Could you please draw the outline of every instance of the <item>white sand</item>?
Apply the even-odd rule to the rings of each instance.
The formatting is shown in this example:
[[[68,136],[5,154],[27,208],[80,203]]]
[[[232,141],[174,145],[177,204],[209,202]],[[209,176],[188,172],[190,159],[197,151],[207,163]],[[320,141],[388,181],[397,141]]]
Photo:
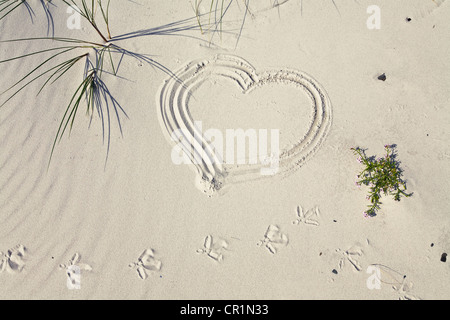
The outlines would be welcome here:
[[[0,272],[0,298],[5,299],[132,299],[397,299],[401,298],[450,299],[450,262],[440,262],[441,254],[450,251],[449,187],[450,135],[450,73],[449,2],[428,0],[376,1],[335,1],[338,11],[331,1],[291,0],[274,9],[265,10],[271,2],[254,0],[236,50],[236,36],[226,33],[213,39],[216,45],[210,47],[199,39],[170,36],[150,36],[119,42],[123,47],[136,52],[155,55],[155,59],[175,71],[195,60],[212,61],[216,54],[234,55],[249,62],[258,73],[267,70],[296,70],[311,75],[330,98],[330,126],[312,153],[298,168],[291,167],[282,176],[229,184],[211,198],[195,187],[195,173],[188,165],[174,165],[170,157],[173,144],[169,143],[159,115],[157,93],[169,76],[128,58],[123,61],[119,74],[128,80],[105,77],[110,90],[131,118],[123,121],[123,139],[115,122],[112,129],[111,147],[105,168],[106,144],[102,144],[100,121],[95,117],[90,129],[83,105],[71,133],[58,144],[48,171],[47,165],[58,124],[82,74],[82,63],[36,98],[37,82],[0,109],[0,252],[16,248],[8,262],[19,269]],[[223,78],[214,82],[205,78],[205,84],[190,103],[192,117],[203,121],[205,128],[280,128],[282,148],[287,149],[306,133],[311,114],[295,108],[297,102],[304,107],[310,103],[303,91],[275,84],[244,95],[236,84]],[[354,187],[355,176],[361,168],[349,148],[356,146],[368,148],[368,154],[382,154],[384,144],[396,143],[411,197],[398,202],[385,198],[378,217],[364,218],[366,188]],[[137,1],[114,1],[111,5],[111,30],[115,35],[158,26],[194,16],[190,1]],[[1,39],[44,36],[47,27],[45,17],[34,0],[29,2],[36,8],[35,24],[31,24],[23,8],[1,22]],[[35,56],[22,61],[0,64],[0,92],[6,89],[41,61]],[[67,30],[65,5],[54,10],[56,35],[101,41],[84,20],[82,30]],[[81,290],[67,290],[65,273],[60,264],[68,268],[75,253],[82,257],[72,263],[90,265],[81,275]],[[279,228],[289,241],[273,254],[258,244],[271,224]],[[0,44],[0,60],[42,48],[49,44],[35,42],[23,44]],[[368,5],[377,4],[381,7],[381,30],[369,30],[366,25]],[[317,207],[321,215],[310,217],[320,225],[294,224],[299,204],[306,211]],[[238,31],[244,11],[242,7],[233,6],[224,29]],[[134,265],[147,248],[155,252],[144,257],[153,267],[142,281]],[[215,253],[224,254],[221,263],[199,252],[207,235],[212,235]],[[368,290],[368,267],[379,265],[382,281],[380,289]],[[186,33],[208,41],[208,36],[194,31]],[[376,80],[381,73],[386,73],[386,82]]]

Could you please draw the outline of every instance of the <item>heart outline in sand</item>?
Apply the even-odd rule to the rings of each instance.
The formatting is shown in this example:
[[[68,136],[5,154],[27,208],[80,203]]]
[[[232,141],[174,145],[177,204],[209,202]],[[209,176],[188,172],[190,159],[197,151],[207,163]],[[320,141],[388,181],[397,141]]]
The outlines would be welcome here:
[[[215,154],[209,142],[198,129],[189,111],[189,98],[202,84],[207,79],[213,76],[220,76],[234,81],[241,89],[243,94],[249,94],[254,89],[272,83],[293,84],[306,93],[313,103],[313,115],[307,133],[296,142],[290,149],[282,151],[277,157],[277,174],[291,172],[305,163],[318,149],[326,137],[330,127],[332,119],[331,102],[323,87],[313,78],[304,72],[288,69],[275,70],[258,73],[252,65],[238,56],[219,54],[210,59],[199,60],[191,62],[178,70],[174,75],[163,83],[156,97],[160,124],[167,138],[173,143],[183,145],[183,149],[191,161],[197,174],[197,187],[210,196],[222,188],[225,183],[243,182],[265,177],[261,173],[267,163],[236,168],[226,168]],[[202,161],[197,161],[200,157]]]

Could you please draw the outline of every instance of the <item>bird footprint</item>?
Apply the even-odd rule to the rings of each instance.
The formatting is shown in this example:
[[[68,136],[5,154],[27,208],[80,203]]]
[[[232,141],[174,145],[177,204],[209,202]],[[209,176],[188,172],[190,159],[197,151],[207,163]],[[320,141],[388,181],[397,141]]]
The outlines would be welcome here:
[[[264,246],[268,249],[271,254],[276,254],[278,251],[280,247],[282,247],[287,246],[289,241],[287,235],[281,232],[279,227],[274,225],[270,225],[267,230],[264,236],[264,239],[260,240],[257,244],[259,246]]]
[[[136,269],[137,272],[139,277],[143,280],[147,279],[150,272],[160,271],[162,265],[161,261],[157,260],[155,257],[154,253],[155,253],[153,249],[146,249],[140,256],[136,262],[128,264],[130,268]]]
[[[346,250],[337,249],[336,252],[341,255],[341,257],[339,261],[339,269],[343,269],[345,265],[345,264],[349,262],[354,268],[357,271],[361,271],[362,269],[361,265],[359,263],[356,259],[356,257],[360,257],[364,254],[363,253],[362,249],[358,246],[354,246]]]
[[[92,271],[92,267],[85,263],[81,263],[81,256],[79,253],[75,253],[71,259],[65,264],[60,264],[59,266],[60,270],[65,270],[66,272],[68,285],[70,285],[70,288],[75,288],[80,289],[80,277],[82,271],[88,272]]]
[[[208,235],[206,238],[205,236],[203,248],[198,249],[196,252],[199,254],[205,254],[212,259],[220,263],[223,259],[223,251],[228,249],[228,242],[222,239],[220,239],[216,241],[214,241],[212,235]]]
[[[318,221],[313,219],[310,219],[315,215],[317,218],[321,216],[320,215],[318,207],[316,207],[305,212],[301,206],[297,206],[297,219],[293,221],[294,226],[295,225],[300,225],[298,224],[303,223],[309,225],[319,226],[320,225]]]
[[[24,257],[26,253],[26,249],[23,245],[19,245],[9,250],[8,249],[7,253],[0,252],[0,273],[4,271],[11,273],[18,273],[22,272],[22,271],[25,266]]]

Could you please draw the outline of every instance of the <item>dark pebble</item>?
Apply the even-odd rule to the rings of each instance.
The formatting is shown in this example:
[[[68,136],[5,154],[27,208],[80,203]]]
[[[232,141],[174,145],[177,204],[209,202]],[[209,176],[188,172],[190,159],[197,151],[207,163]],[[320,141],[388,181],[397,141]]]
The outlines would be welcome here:
[[[378,80],[385,81],[386,81],[387,78],[384,72],[382,75],[378,76]]]
[[[332,273],[337,275],[338,273],[338,272],[335,268],[334,270],[333,268]]]
[[[441,260],[440,261],[445,263],[447,260],[447,253],[443,253],[441,257]]]
[[[407,22],[410,22],[412,19],[408,17],[406,19]]]

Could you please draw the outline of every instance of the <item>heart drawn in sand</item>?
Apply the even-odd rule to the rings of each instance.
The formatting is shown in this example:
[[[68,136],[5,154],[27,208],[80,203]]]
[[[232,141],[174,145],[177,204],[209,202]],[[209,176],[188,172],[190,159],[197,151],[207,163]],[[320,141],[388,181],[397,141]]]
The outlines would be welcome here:
[[[216,55],[212,59],[200,60],[189,63],[178,71],[162,85],[157,96],[157,101],[160,123],[169,140],[183,151],[198,174],[197,185],[202,191],[210,195],[219,190],[226,184],[242,182],[291,172],[305,163],[318,149],[323,142],[328,132],[332,117],[331,103],[325,91],[317,81],[305,73],[293,70],[283,69],[258,73],[251,64],[239,57],[231,55]],[[293,85],[306,94],[311,101],[312,111],[309,126],[304,136],[300,137],[287,149],[273,152],[259,163],[246,165],[230,165],[222,160],[222,155],[217,152],[209,137],[205,136],[196,125],[196,119],[192,118],[189,108],[189,99],[202,84],[212,77],[223,77],[234,82],[243,94],[250,94],[253,89],[262,87],[269,84]]]

